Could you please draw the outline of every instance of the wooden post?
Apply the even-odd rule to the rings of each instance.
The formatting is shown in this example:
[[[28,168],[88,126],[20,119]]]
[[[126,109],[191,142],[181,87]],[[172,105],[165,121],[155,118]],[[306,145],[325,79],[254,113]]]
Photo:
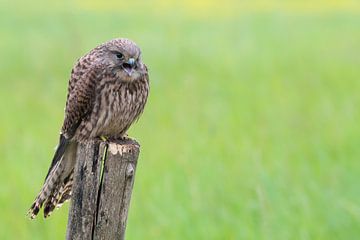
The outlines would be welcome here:
[[[124,239],[128,212],[134,180],[135,173],[140,146],[135,140],[126,140],[119,142],[112,142],[108,144],[95,142],[78,145],[76,164],[74,172],[74,181],[66,237],[69,240],[78,240],[82,239],[86,240],[109,239]]]

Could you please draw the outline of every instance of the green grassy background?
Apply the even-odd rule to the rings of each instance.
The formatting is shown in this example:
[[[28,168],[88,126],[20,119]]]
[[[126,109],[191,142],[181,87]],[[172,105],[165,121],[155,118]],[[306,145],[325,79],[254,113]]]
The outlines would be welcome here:
[[[120,36],[133,39],[141,46],[144,60],[150,69],[151,91],[147,107],[141,119],[129,132],[142,144],[128,224],[127,239],[353,239],[360,237],[360,112],[360,6],[355,1],[229,1],[185,1],[181,3],[159,1],[107,2],[65,1],[54,3],[34,0],[28,3],[19,1],[1,2],[0,15],[0,107],[1,111],[0,124],[0,239],[64,239],[67,219],[68,203],[45,221],[41,218],[31,221],[24,216],[41,186],[50,162],[62,123],[67,83],[71,67],[77,58],[101,42]]]

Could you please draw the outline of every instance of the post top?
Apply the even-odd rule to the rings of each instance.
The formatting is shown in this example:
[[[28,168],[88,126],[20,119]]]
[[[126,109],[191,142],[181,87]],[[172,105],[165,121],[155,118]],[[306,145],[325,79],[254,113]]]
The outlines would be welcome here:
[[[140,147],[139,143],[135,140],[127,138],[127,139],[118,140],[114,141],[108,143],[108,152],[109,152],[114,155],[118,154],[123,155],[124,153],[128,153],[135,149],[138,150]]]

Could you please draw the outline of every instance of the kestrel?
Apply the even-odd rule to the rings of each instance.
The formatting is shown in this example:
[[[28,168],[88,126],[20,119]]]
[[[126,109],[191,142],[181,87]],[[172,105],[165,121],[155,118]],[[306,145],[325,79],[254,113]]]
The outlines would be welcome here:
[[[138,46],[130,39],[118,38],[101,44],[79,59],[72,70],[69,82],[64,121],[61,129],[59,142],[46,177],[43,187],[29,210],[30,217],[34,219],[44,204],[44,218],[48,217],[53,210],[71,197],[72,181],[78,143],[91,141],[99,138],[116,139],[122,138],[133,122],[137,120],[143,111],[149,92],[149,81],[147,68],[141,59],[141,52]]]

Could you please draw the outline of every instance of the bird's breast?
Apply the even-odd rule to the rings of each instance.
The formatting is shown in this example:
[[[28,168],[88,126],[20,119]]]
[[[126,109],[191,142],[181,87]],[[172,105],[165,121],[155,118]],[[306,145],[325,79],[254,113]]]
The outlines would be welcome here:
[[[145,88],[138,86],[132,86],[128,84],[118,87],[114,86],[110,86],[106,87],[102,90],[100,104],[100,109],[97,122],[98,129],[96,131],[96,135],[101,135],[111,137],[121,137],[126,131],[130,126],[138,117],[143,110],[146,101],[147,93]]]

